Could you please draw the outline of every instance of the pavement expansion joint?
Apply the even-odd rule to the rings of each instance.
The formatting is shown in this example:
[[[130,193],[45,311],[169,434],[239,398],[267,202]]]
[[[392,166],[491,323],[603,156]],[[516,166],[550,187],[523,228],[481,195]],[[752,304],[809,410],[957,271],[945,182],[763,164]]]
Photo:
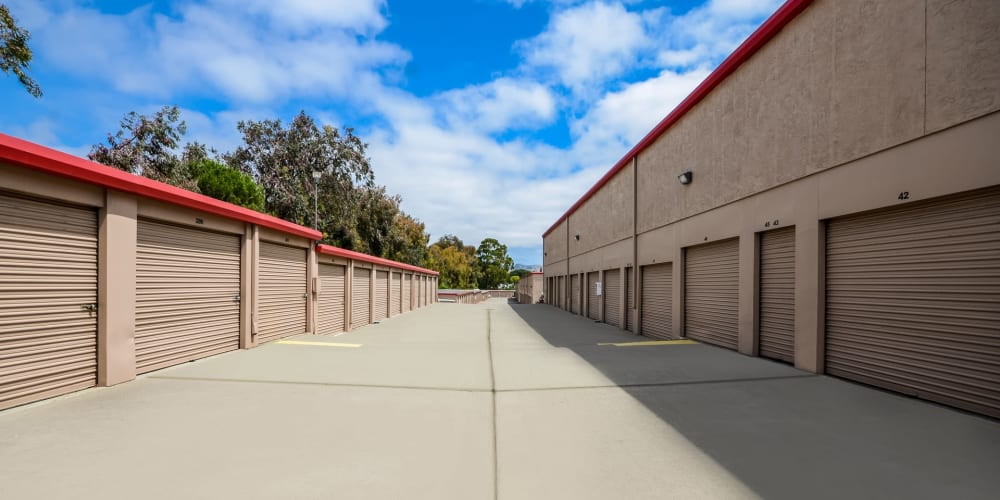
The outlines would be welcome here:
[[[646,341],[607,343],[598,343],[597,346],[633,347],[652,346],[675,345],[690,345],[697,344],[700,342],[688,339],[680,339],[676,340]]]
[[[148,379],[159,380],[236,383],[294,385],[354,388],[369,388],[403,390],[432,391],[478,393],[490,393],[495,391],[489,389],[450,387],[416,386],[385,384],[370,384],[323,382],[296,381],[280,380],[223,378],[209,377],[158,376],[157,376],[149,376]]]

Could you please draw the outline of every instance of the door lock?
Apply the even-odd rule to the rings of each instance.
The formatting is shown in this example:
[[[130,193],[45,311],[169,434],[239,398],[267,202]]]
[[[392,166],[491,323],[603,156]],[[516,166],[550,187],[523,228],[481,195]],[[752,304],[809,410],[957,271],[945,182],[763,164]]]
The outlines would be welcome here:
[[[233,302],[238,303],[240,303],[241,299],[241,295],[240,294],[236,294],[233,298]]]
[[[89,312],[93,312],[97,311],[98,307],[99,306],[95,303],[91,303],[89,304],[85,304],[81,306],[81,309]]]

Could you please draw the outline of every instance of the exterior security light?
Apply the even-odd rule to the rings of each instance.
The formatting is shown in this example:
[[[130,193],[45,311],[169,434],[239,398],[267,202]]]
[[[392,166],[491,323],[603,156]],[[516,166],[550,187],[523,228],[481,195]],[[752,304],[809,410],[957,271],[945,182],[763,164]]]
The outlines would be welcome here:
[[[575,235],[575,240],[579,241],[580,239],[580,235],[578,234]]]
[[[683,185],[687,185],[691,183],[693,179],[693,175],[691,171],[686,171],[681,174],[678,177],[679,182]]]

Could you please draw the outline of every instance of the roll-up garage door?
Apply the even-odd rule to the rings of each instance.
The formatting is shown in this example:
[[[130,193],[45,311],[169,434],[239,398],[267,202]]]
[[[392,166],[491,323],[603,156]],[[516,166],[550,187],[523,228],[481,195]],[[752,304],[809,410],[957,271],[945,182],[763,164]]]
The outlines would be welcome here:
[[[566,309],[565,293],[564,286],[564,276],[558,276],[557,279],[557,304],[559,308]]]
[[[692,247],[686,249],[685,337],[736,350],[738,342],[738,294],[739,272],[739,240],[736,238],[728,240]]]
[[[183,227],[140,219],[137,228],[135,336],[136,373],[143,373],[239,348],[240,307],[238,298],[241,280],[240,271],[241,248],[239,236],[216,233],[200,229]]]
[[[641,326],[642,335],[653,338],[668,340],[672,338],[672,284],[673,272],[671,263],[664,263],[645,266],[642,267],[642,291],[641,295],[642,305],[641,313],[642,317]]]
[[[571,312],[575,314],[580,314],[580,280],[578,275],[575,274],[570,276],[570,286],[571,292],[570,296]]]
[[[391,277],[392,279],[391,284],[391,310],[393,314],[400,314],[402,311],[402,302],[401,298],[402,294],[402,275],[399,273],[392,273]]]
[[[351,307],[352,311],[351,328],[357,328],[371,324],[370,308],[371,276],[371,270],[364,268],[354,268],[352,279]]]
[[[1000,418],[1000,190],[995,188],[931,201],[914,203],[885,210],[830,220],[827,227],[826,272],[826,370],[829,374],[863,382]]]
[[[599,273],[595,272],[587,273],[587,278],[588,316],[590,319],[597,320],[599,319],[600,305],[600,296],[597,295],[597,286]]]
[[[263,343],[294,335],[306,332],[306,303],[307,299],[306,258],[307,250],[263,241],[260,247],[259,269],[258,332],[257,343]]]
[[[6,408],[94,386],[97,378],[97,313],[87,309],[97,304],[98,256],[97,220],[96,211],[41,202],[0,194],[0,409]]]
[[[389,275],[389,271],[376,271],[376,278],[375,300],[374,315],[374,321],[380,321],[386,318],[388,309]]]
[[[346,266],[325,264],[319,264],[319,275],[321,283],[318,303],[317,318],[317,329],[319,334],[332,334],[344,331],[345,325],[345,286]]]
[[[405,274],[402,292],[402,303],[403,311],[407,312],[411,310],[411,302],[412,280],[412,274]]]
[[[794,226],[764,233],[760,237],[759,298],[759,356],[790,362],[794,362],[794,304],[795,268],[795,231]]]
[[[620,273],[619,269],[605,271],[604,284],[604,295],[605,313],[604,322],[617,327],[621,327],[621,296]]]
[[[632,318],[632,312],[634,308],[634,286],[633,282],[634,278],[634,272],[633,268],[626,268],[626,309],[624,313],[626,330],[630,331],[634,331],[634,321]]]

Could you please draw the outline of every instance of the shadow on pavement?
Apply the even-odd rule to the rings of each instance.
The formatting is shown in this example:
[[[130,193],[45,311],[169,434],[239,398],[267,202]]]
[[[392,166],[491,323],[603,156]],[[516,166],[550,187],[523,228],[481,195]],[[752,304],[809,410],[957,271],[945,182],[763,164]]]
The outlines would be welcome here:
[[[847,498],[954,499],[997,498],[1000,482],[1000,422],[837,379],[803,372],[790,366],[706,345],[679,345],[636,347],[598,346],[599,343],[649,340],[546,305],[511,305],[516,314],[552,346],[569,349],[625,391],[763,498]]]

